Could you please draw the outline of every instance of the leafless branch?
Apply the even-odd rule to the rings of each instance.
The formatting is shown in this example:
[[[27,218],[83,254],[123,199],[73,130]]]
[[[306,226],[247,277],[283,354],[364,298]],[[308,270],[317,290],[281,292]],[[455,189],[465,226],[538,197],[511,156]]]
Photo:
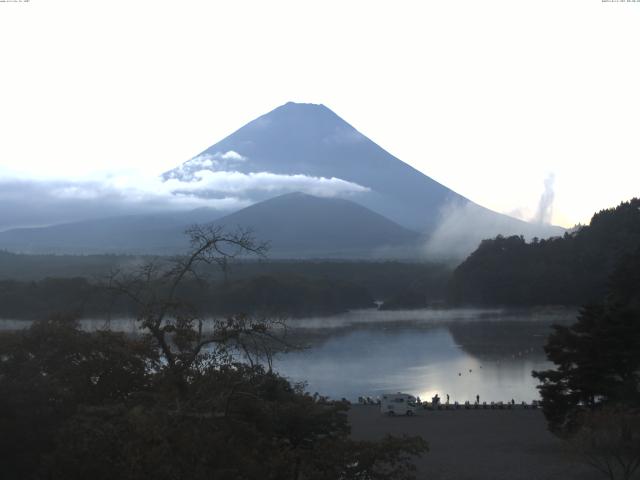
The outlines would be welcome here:
[[[178,290],[187,277],[193,278],[200,284],[204,283],[199,272],[199,265],[217,265],[226,272],[230,261],[242,255],[265,256],[268,244],[256,241],[250,230],[240,228],[230,233],[220,226],[194,225],[185,232],[190,238],[191,249],[187,255],[170,259],[155,259],[129,271],[113,270],[107,279],[108,288],[116,294],[124,296],[132,302],[137,311],[137,320],[140,327],[155,339],[168,367],[172,369],[186,369],[199,359],[203,350],[210,344],[229,345],[244,348],[243,342],[245,337],[268,337],[266,325],[262,322],[249,321],[244,317],[232,317],[216,325],[211,335],[204,335],[202,320],[188,304],[178,298]],[[271,366],[271,357],[267,354],[268,360]]]

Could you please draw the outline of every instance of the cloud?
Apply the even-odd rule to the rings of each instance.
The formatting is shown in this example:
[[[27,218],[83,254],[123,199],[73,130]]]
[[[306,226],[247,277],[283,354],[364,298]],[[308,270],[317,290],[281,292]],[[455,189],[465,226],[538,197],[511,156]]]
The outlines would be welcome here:
[[[192,180],[186,181],[173,178],[163,182],[162,188],[168,191],[205,195],[210,191],[236,194],[262,191],[267,192],[293,192],[297,191],[323,197],[333,197],[366,192],[370,190],[358,184],[337,178],[316,177],[299,174],[288,175],[265,172],[258,172],[244,173],[236,171],[221,171],[201,170],[192,174]]]
[[[147,181],[136,187],[121,184],[133,182],[132,178],[125,180],[117,178],[99,182],[94,181],[74,182],[62,180],[43,181],[0,178],[0,231],[23,226],[41,226],[93,218],[146,213],[189,210],[205,207],[223,211],[230,211],[245,207],[252,203],[249,199],[228,195],[215,198],[203,198],[191,195],[173,194],[152,189],[154,181]]]
[[[243,156],[236,152],[232,150],[230,150],[222,154],[220,154],[220,158],[221,158],[225,160],[246,161],[246,157]]]
[[[345,196],[368,191],[365,187],[337,178],[314,177],[305,175],[284,175],[267,172],[243,173],[235,171],[214,171],[203,169],[194,172],[188,180],[173,178],[166,180],[160,177],[135,174],[113,174],[99,180],[72,181],[63,179],[53,180],[40,180],[0,177],[0,230],[23,226],[36,226],[118,215],[188,210],[203,207],[229,212],[243,208],[261,200],[281,194],[297,191],[323,197]],[[228,160],[243,161],[237,152],[230,151],[219,155],[220,159],[226,155]],[[202,158],[203,164],[210,159]]]
[[[195,173],[203,170],[220,171],[234,171],[239,163],[246,162],[248,158],[233,150],[229,150],[225,152],[204,153],[193,158],[165,174],[164,179],[177,179],[189,181],[193,180]]]
[[[263,195],[267,192],[272,194],[298,192],[325,197],[346,196],[370,191],[367,187],[335,177],[328,178],[299,174],[278,174],[267,171],[250,171],[252,165],[247,165],[249,158],[232,149],[225,152],[205,153],[195,157],[164,175],[162,185],[156,185],[153,189],[174,193],[207,196],[212,192],[239,195],[237,194],[250,195],[254,194]]]

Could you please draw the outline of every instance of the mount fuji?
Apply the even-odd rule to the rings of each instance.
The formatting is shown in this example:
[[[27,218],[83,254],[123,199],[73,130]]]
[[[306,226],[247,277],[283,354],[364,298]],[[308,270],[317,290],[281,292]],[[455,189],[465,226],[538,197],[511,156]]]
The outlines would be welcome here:
[[[257,188],[249,193],[262,200],[288,192],[287,177],[295,184],[295,175],[300,181],[308,180],[307,190],[297,184],[291,188],[306,193],[324,196],[341,196],[354,201],[410,229],[425,232],[433,231],[439,221],[438,214],[443,205],[465,205],[468,200],[391,155],[323,105],[294,103],[290,102],[252,121],[221,141],[208,148],[187,162],[163,175],[164,180],[193,181],[207,179],[205,175],[210,172],[232,171],[248,175],[269,174],[284,178],[281,185],[262,192]],[[329,187],[331,181],[337,184],[334,190]],[[326,190],[322,189],[322,179],[326,184]],[[209,195],[217,195],[214,190]]]
[[[224,211],[214,209],[133,217],[98,218],[37,228],[16,229],[0,232],[0,247],[16,251],[70,253],[78,252],[167,253],[184,249],[186,244],[182,230],[196,219],[201,223],[232,224],[259,230],[261,240],[269,241],[279,257],[331,257],[358,256],[395,256],[401,251],[405,255],[460,259],[472,251],[482,239],[500,234],[545,237],[562,234],[563,229],[548,225],[525,222],[484,208],[436,181],[390,154],[323,105],[289,102],[254,120],[184,163],[162,174],[159,185],[177,198],[195,198],[206,203],[232,199],[238,205],[237,209]]]
[[[214,177],[225,172],[240,173],[252,179],[253,191],[245,192],[260,200],[295,191],[322,196],[336,196],[349,199],[411,230],[431,234],[444,227],[448,236],[457,225],[466,221],[463,217],[473,220],[474,229],[483,237],[477,237],[469,232],[474,241],[499,234],[521,234],[528,237],[546,237],[563,233],[562,228],[536,223],[530,223],[492,211],[476,204],[395,157],[362,134],[324,105],[295,103],[289,102],[256,119],[176,168],[165,173],[162,177],[167,181],[194,182],[217,184]],[[269,174],[281,181],[261,191],[258,177],[263,176],[266,184]],[[205,193],[214,197],[218,194],[213,189]]]

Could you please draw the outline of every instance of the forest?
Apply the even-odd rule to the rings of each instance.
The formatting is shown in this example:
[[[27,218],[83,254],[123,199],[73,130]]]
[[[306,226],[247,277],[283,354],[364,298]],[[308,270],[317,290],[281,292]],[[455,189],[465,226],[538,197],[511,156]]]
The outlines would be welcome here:
[[[232,282],[186,281],[180,288],[181,292],[203,316],[222,316],[234,313],[296,317],[311,315],[329,315],[343,312],[349,309],[374,307],[373,299],[365,288],[346,282],[332,282],[322,279],[299,276],[276,277],[272,276],[260,276]],[[134,308],[129,298],[116,297],[106,283],[93,283],[82,277],[70,278],[49,278],[35,282],[0,281],[0,318],[33,320],[52,314],[67,314],[80,318],[128,317],[134,315]]]
[[[484,240],[479,246],[465,261],[454,270],[448,289],[448,301],[455,305],[499,305],[516,306],[539,305],[579,305],[600,300],[606,293],[608,277],[623,256],[634,252],[640,244],[640,199],[635,198],[614,208],[599,211],[593,216],[589,225],[579,227],[561,237],[546,239],[534,239],[528,243],[522,236],[502,237]]]
[[[450,270],[448,266],[426,263],[391,262],[308,261],[242,260],[227,263],[224,273],[216,266],[202,265],[197,282],[194,278],[181,286],[183,292],[203,315],[212,316],[239,313],[296,317],[342,313],[350,309],[373,308],[376,300],[386,301],[410,293],[417,297],[419,307],[426,306],[426,301],[437,302],[443,299]],[[0,251],[0,318],[23,319],[34,319],[53,313],[69,314],[93,318],[113,315],[124,316],[132,314],[132,305],[124,298],[115,299],[107,285],[111,272],[132,270],[155,257],[20,255]]]

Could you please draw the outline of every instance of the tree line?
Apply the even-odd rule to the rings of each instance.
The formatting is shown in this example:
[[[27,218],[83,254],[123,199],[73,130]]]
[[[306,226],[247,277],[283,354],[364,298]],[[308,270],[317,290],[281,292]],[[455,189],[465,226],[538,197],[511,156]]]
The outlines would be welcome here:
[[[217,316],[235,313],[274,315],[293,317],[336,314],[350,309],[374,307],[373,299],[365,288],[346,282],[332,282],[326,279],[301,276],[270,276],[265,275],[234,281],[218,281],[189,279],[180,285],[181,292],[203,316]],[[0,318],[35,319],[45,317],[53,313],[63,313],[85,318],[102,318],[110,316],[134,316],[134,306],[129,298],[115,298],[105,282],[92,282],[85,278],[52,278],[31,282],[22,282],[10,280],[0,281]]]
[[[640,244],[640,199],[635,198],[616,207],[595,213],[588,226],[583,226],[561,237],[546,239],[534,239],[528,243],[522,236],[498,237],[486,240],[461,264],[454,270],[448,289],[448,299],[453,304],[494,305],[579,305],[597,301],[606,294],[608,277],[623,256],[634,252]]]
[[[202,265],[199,272],[200,284],[190,280],[181,287],[192,292],[199,298],[190,298],[205,314],[216,315],[232,312],[278,312],[284,316],[329,315],[351,309],[372,307],[374,300],[383,300],[386,308],[421,308],[434,303],[442,303],[451,271],[450,266],[428,263],[387,261],[379,262],[314,260],[297,261],[241,258],[228,261],[223,270],[217,266]],[[168,260],[168,257],[133,257],[110,255],[71,256],[39,255],[23,255],[0,251],[0,318],[33,319],[55,312],[76,313],[88,317],[98,317],[108,314],[129,315],[132,307],[124,300],[114,303],[104,285],[104,281],[113,270],[124,271],[137,268],[141,264]]]

